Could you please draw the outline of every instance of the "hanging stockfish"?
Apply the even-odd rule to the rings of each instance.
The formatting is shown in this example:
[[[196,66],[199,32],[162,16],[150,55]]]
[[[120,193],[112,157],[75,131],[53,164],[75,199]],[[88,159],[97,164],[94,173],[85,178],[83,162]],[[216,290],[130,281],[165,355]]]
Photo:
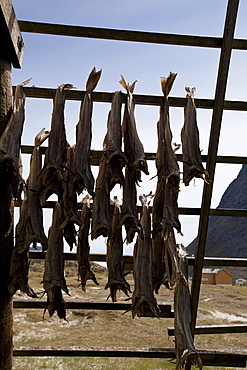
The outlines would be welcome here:
[[[137,217],[136,200],[137,202],[136,184],[138,185],[141,180],[141,171],[148,175],[149,174],[143,146],[138,135],[136,125],[134,113],[134,105],[133,93],[136,81],[131,84],[127,84],[123,76],[121,76],[120,84],[127,90],[127,98],[125,106],[122,128],[124,143],[124,151],[127,161],[125,172],[125,178],[123,196],[122,218],[122,222],[125,226],[127,236],[126,237],[128,243],[132,242],[136,232],[140,233],[141,231]]]
[[[8,288],[11,294],[14,295],[18,289],[24,293],[33,298],[37,298],[37,296],[29,285],[28,282],[28,272],[29,268],[28,255],[28,248],[24,248],[23,245],[25,243],[26,235],[26,223],[28,210],[27,203],[27,199],[26,195],[21,204],[19,221],[16,226],[16,232],[15,239],[16,241],[14,249],[12,253],[10,271],[8,284]]]
[[[166,272],[165,263],[165,242],[163,237],[159,236],[152,240],[153,263],[152,273],[153,281],[153,287],[156,294],[158,294],[161,285],[163,285],[167,288],[170,289],[170,287],[168,281],[168,276]]]
[[[73,180],[75,176],[74,171],[74,146],[68,146],[66,150],[66,160],[65,169],[63,173],[62,190],[62,194],[59,198],[59,202],[62,208],[63,216],[63,221],[59,228],[63,230],[65,239],[69,245],[71,251],[76,242],[76,236],[75,223],[79,226],[81,225],[80,215],[79,214],[77,204],[77,197],[76,192],[73,187]]]
[[[176,369],[181,370],[189,368],[191,364],[202,370],[202,363],[201,359],[194,346],[191,325],[191,298],[188,284],[187,280],[188,274],[188,264],[186,258],[186,251],[183,245],[178,245],[177,248],[178,261],[178,265],[180,273],[179,279],[177,280],[174,292],[174,317],[175,339],[176,361]]]
[[[22,182],[22,179],[20,175],[19,165],[20,155],[20,148],[21,138],[23,130],[23,126],[25,118],[25,100],[26,96],[23,87],[32,79],[26,80],[28,81],[23,82],[16,86],[14,98],[13,109],[11,116],[5,129],[1,136],[0,141],[0,166],[10,173],[10,184],[12,188],[14,198],[17,198],[19,193],[19,187]]]
[[[88,236],[89,236],[90,225],[92,212],[91,213],[90,201],[91,197],[88,195],[83,198],[83,204],[81,212],[81,225],[79,231],[78,238],[77,255],[76,253],[78,264],[78,273],[81,279],[81,283],[82,289],[85,293],[86,288],[86,284],[87,280],[91,279],[96,285],[100,285],[99,284],[96,279],[95,275],[91,269],[89,252],[90,252],[89,240]]]
[[[66,91],[74,87],[70,84],[61,84],[56,90],[55,97],[53,103],[53,108],[51,124],[48,147],[46,151],[45,156],[44,166],[41,173],[42,189],[40,193],[40,199],[42,206],[46,200],[54,193],[59,195],[61,191],[61,182],[63,178],[62,172],[63,172],[66,159],[66,133],[64,121],[64,111],[65,107]]]
[[[201,178],[207,183],[209,183],[209,174],[204,168],[202,163],[200,147],[199,146],[199,132],[197,124],[196,109],[194,99],[195,87],[193,88],[186,87],[185,89],[187,93],[186,97],[187,101],[186,106],[184,110],[184,125],[181,131],[182,150],[183,162],[183,181],[186,187],[190,182],[194,178]]]
[[[178,232],[181,232],[181,226],[178,217],[178,209],[177,200],[178,196],[180,179],[179,168],[177,161],[176,156],[171,144],[172,140],[172,133],[170,127],[168,95],[171,89],[177,74],[169,72],[171,73],[167,78],[161,77],[161,86],[164,97],[163,103],[160,107],[160,117],[157,124],[158,140],[158,145],[156,157],[156,162],[158,181],[153,206],[153,237],[155,238],[161,232],[164,237],[167,238],[174,226]]]
[[[134,258],[133,256],[134,264],[133,270],[134,282],[134,291],[132,297],[132,305],[131,307],[133,319],[136,314],[140,317],[144,314],[145,309],[152,311],[158,317],[159,309],[153,292],[152,271],[152,251],[151,228],[151,223],[150,212],[148,204],[149,193],[147,196],[143,195],[139,197],[142,204],[142,213],[140,222],[142,227],[143,233],[143,238],[141,238],[139,234],[134,248]]]
[[[178,263],[178,259],[177,246],[175,238],[174,231],[172,230],[169,236],[165,241],[164,239],[165,247],[165,269],[167,276],[168,285],[166,286],[170,289],[173,289],[180,276],[180,272]]]
[[[103,152],[100,162],[98,176],[96,180],[95,196],[94,198],[92,210],[92,221],[91,238],[92,240],[97,239],[101,235],[106,238],[109,235],[111,227],[110,206],[110,179],[107,174],[108,168],[108,162]]]
[[[110,190],[112,190],[115,185],[119,184],[123,186],[124,182],[124,177],[122,171],[124,165],[126,160],[124,153],[122,151],[122,143],[121,120],[122,94],[121,91],[115,91],[114,95],[112,100],[111,109],[108,116],[107,127],[107,133],[104,139],[103,146],[103,150],[104,154],[107,159],[108,163],[108,175],[110,179]]]
[[[123,250],[122,228],[121,221],[121,209],[118,198],[115,196],[113,201],[111,202],[114,207],[112,218],[112,226],[111,233],[108,238],[107,243],[107,253],[106,258],[108,273],[108,281],[104,289],[110,288],[110,296],[113,302],[118,301],[116,296],[118,290],[122,290],[128,297],[131,292],[130,287],[124,276]]]
[[[94,178],[91,170],[90,163],[91,150],[92,128],[92,115],[93,107],[92,92],[96,87],[99,80],[101,76],[102,70],[97,71],[94,67],[89,76],[86,85],[86,92],[83,100],[81,103],[79,121],[76,127],[76,136],[75,159],[75,176],[73,186],[78,193],[79,194],[86,188],[90,195],[94,196]]]
[[[66,285],[66,281],[64,275],[63,241],[63,234],[60,228],[62,221],[62,213],[61,206],[57,202],[53,212],[52,224],[49,230],[48,239],[48,249],[46,253],[45,262],[45,268],[43,278],[43,285],[45,292],[47,295],[47,308],[50,316],[52,316],[56,310],[59,317],[60,318],[66,319],[66,304],[63,298],[62,290],[69,295],[68,289]]]
[[[49,132],[42,129],[36,136],[34,142],[34,147],[31,158],[30,163],[30,173],[27,182],[27,206],[26,227],[26,231],[25,242],[20,246],[18,248],[19,253],[23,252],[24,250],[28,250],[30,244],[38,242],[42,244],[43,251],[47,250],[48,246],[48,240],[45,234],[43,224],[43,214],[41,204],[40,206],[39,194],[41,187],[41,179],[40,175],[42,167],[42,155],[41,151],[40,146],[49,136]]]

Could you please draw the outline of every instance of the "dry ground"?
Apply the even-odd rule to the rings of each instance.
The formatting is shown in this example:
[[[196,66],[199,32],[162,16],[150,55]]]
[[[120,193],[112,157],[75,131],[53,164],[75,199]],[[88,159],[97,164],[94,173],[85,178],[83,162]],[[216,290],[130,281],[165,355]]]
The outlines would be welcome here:
[[[121,311],[66,310],[68,322],[59,319],[56,314],[50,319],[48,312],[44,313],[42,309],[14,309],[14,346],[91,346],[161,348],[174,347],[173,337],[169,338],[167,334],[167,327],[173,327],[173,319],[161,318],[137,318],[133,319],[130,312],[125,314]],[[201,292],[197,325],[247,324],[247,286],[212,286],[202,285]],[[22,370],[57,369],[102,369],[106,370],[115,369],[135,370],[142,369],[175,369],[175,365],[164,359],[80,358],[36,358],[14,357],[14,369]],[[71,296],[64,296],[65,300],[76,300],[94,302],[106,302],[109,292],[104,289],[107,279],[106,271],[100,268],[96,275],[100,285],[96,286],[89,280],[86,292],[81,291],[77,278],[77,268],[75,263],[69,263],[66,267],[66,280]],[[247,334],[239,334],[203,335],[197,335],[195,339],[195,345],[197,349],[242,350],[247,350]],[[42,292],[43,261],[33,261],[30,268],[30,284],[36,292]],[[158,302],[173,304],[173,292],[162,287],[156,298]],[[14,299],[22,299],[27,298],[18,292]],[[119,301],[123,301],[127,298],[119,292],[118,297]],[[130,274],[127,279],[133,288],[133,278]]]

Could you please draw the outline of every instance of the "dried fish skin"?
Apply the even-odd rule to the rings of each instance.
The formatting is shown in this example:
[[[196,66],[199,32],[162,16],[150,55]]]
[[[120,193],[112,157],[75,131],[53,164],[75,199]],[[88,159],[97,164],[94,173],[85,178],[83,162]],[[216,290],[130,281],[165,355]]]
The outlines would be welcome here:
[[[91,238],[92,240],[97,239],[101,235],[106,238],[109,234],[111,229],[110,206],[110,183],[109,178],[107,175],[108,164],[106,158],[103,153],[99,166],[98,176],[96,180],[96,184],[95,195],[92,208],[92,221]]]
[[[91,218],[92,213],[90,203],[90,197],[86,196],[83,200],[83,204],[81,212],[81,225],[79,230],[77,251],[76,255],[78,263],[78,273],[81,279],[81,286],[83,291],[86,292],[86,284],[87,280],[91,279],[96,285],[100,285],[99,284],[96,279],[95,275],[91,269],[90,262],[90,257],[89,253],[90,251],[90,247],[88,237],[90,228]]]
[[[183,235],[181,231],[181,224],[178,217],[178,193],[175,187],[170,183],[172,182],[167,182],[164,186],[164,199],[163,208],[162,229],[162,235],[163,235],[165,239],[167,239],[173,230],[174,227],[177,231],[177,232]]]
[[[164,239],[165,245],[165,267],[167,275],[169,289],[173,289],[175,286],[180,277],[181,273],[180,269],[179,268],[178,259],[177,246],[175,238],[174,231],[172,230],[168,238]]]
[[[12,175],[10,178],[10,183],[12,187],[14,197],[18,199],[18,192],[19,184],[22,180],[19,169],[19,163],[20,147],[21,139],[25,117],[25,92],[23,88],[31,79],[28,80],[17,85],[15,91],[13,107],[13,111],[6,127],[0,138],[0,165],[6,169],[6,171],[11,171]]]
[[[107,126],[107,133],[104,139],[103,146],[103,150],[104,154],[108,161],[108,175],[110,179],[110,189],[112,190],[115,185],[119,184],[123,187],[124,179],[122,169],[126,161],[126,157],[122,151],[122,143],[121,120],[122,94],[121,91],[116,91],[113,96],[111,107],[108,117]]]
[[[136,169],[133,167],[127,165],[125,169],[125,179],[123,189],[123,197],[122,214],[121,223],[125,226],[126,234],[126,239],[127,243],[133,242],[134,237],[137,232],[142,236],[141,230],[141,226],[139,220],[138,221],[137,206],[136,175]]]
[[[188,264],[186,258],[186,251],[182,245],[178,245],[177,255],[178,257],[178,268],[180,272],[180,276],[176,283],[174,294],[174,316],[175,340],[176,362],[176,369],[179,370],[185,369],[189,365],[193,365],[202,370],[202,363],[201,359],[194,346],[191,325],[191,298],[188,284],[187,280],[188,272]]]
[[[199,146],[199,132],[197,124],[196,106],[195,105],[194,98],[195,88],[186,87],[185,89],[187,93],[186,97],[187,101],[184,111],[184,125],[181,131],[182,150],[183,162],[183,181],[186,187],[190,182],[194,178],[202,178],[207,184],[209,181],[209,174],[204,168],[202,163],[200,147]]]
[[[25,242],[23,245],[24,250],[28,249],[31,243],[38,242],[42,245],[43,251],[47,250],[48,246],[48,240],[45,234],[43,224],[43,213],[42,208],[40,202],[39,193],[41,189],[41,179],[40,175],[42,167],[42,154],[40,149],[40,145],[48,138],[49,134],[50,133],[43,128],[36,136],[34,141],[35,145],[32,154],[30,162],[30,173],[26,184],[27,190],[27,208],[26,231],[26,235]]]
[[[43,286],[45,291],[47,295],[47,308],[50,316],[52,316],[56,310],[60,318],[66,319],[66,304],[63,298],[61,289],[62,290],[69,295],[69,293],[64,275],[63,241],[63,236],[62,231],[59,226],[61,225],[62,221],[62,213],[61,206],[57,202],[53,212],[52,224],[49,230],[48,239],[48,249],[46,253],[45,262],[45,268],[43,278]]]
[[[66,150],[66,162],[65,169],[63,173],[62,190],[62,197],[58,200],[61,206],[63,211],[63,216],[64,220],[60,227],[62,230],[70,223],[79,225],[80,227],[81,223],[80,217],[77,206],[77,196],[72,184],[74,177],[74,146],[68,146]]]
[[[155,316],[158,316],[159,310],[153,291],[152,268],[152,251],[151,228],[151,224],[150,211],[148,205],[148,196],[141,196],[140,199],[142,203],[142,210],[141,223],[143,231],[143,239],[138,235],[136,243],[134,249],[134,258],[133,256],[134,264],[133,272],[134,280],[134,291],[132,297],[132,304],[131,308],[132,312],[132,317],[139,316],[139,317],[143,315],[145,308],[147,308],[153,312]]]
[[[117,302],[117,291],[122,290],[128,297],[131,292],[129,283],[126,280],[124,276],[123,250],[122,228],[121,223],[121,209],[118,198],[114,197],[112,204],[114,207],[112,218],[112,226],[111,233],[108,238],[107,243],[107,253],[106,258],[108,273],[108,281],[104,289],[110,289],[110,296],[113,302]]]
[[[13,252],[12,252],[10,272],[9,277],[8,288],[9,292],[13,295],[15,294],[17,290],[19,290],[28,295],[29,297],[34,298],[38,298],[38,297],[31,287],[29,286],[28,281],[28,272],[29,268],[28,255],[28,251],[27,249],[25,250],[21,253],[19,253],[17,248],[14,248]]]
[[[123,76],[121,76],[120,84],[126,89],[127,93],[127,100],[125,106],[124,115],[123,117],[122,128],[124,143],[124,152],[129,166],[132,166],[139,170],[138,177],[136,175],[136,181],[141,181],[141,175],[140,171],[142,171],[147,175],[149,174],[143,146],[138,135],[137,131],[135,118],[134,113],[134,105],[133,93],[136,81],[131,84],[127,84]]]
[[[180,179],[179,168],[174,150],[172,148],[172,134],[170,126],[169,110],[169,106],[168,95],[171,89],[177,74],[171,72],[167,78],[161,77],[161,85],[164,96],[163,104],[160,107],[160,117],[157,125],[158,141],[158,145],[156,157],[156,163],[158,178],[159,183],[163,178],[166,182],[170,182],[170,178],[174,177],[172,181],[176,187],[177,191],[179,191],[179,183]]]
[[[158,294],[160,288],[163,284],[166,288],[170,289],[168,282],[168,276],[166,272],[165,265],[165,246],[164,237],[163,239],[160,235],[153,239],[152,240],[153,262],[152,274],[153,280],[153,285],[155,293]]]
[[[94,197],[94,178],[91,170],[90,163],[91,150],[92,130],[92,115],[93,107],[92,92],[96,87],[99,80],[101,76],[102,70],[97,71],[94,67],[88,78],[86,86],[86,92],[80,108],[79,121],[76,127],[76,136],[75,159],[75,178],[73,182],[73,187],[79,194],[86,188],[90,195]]]
[[[41,173],[42,185],[42,189],[40,193],[40,200],[42,205],[53,193],[59,194],[60,184],[63,178],[62,173],[65,164],[66,158],[66,132],[64,120],[64,114],[66,94],[66,90],[73,88],[73,85],[69,84],[61,84],[56,90],[55,97],[53,103],[53,110],[52,114],[51,127],[49,137],[48,147],[46,151],[45,156],[44,166]]]

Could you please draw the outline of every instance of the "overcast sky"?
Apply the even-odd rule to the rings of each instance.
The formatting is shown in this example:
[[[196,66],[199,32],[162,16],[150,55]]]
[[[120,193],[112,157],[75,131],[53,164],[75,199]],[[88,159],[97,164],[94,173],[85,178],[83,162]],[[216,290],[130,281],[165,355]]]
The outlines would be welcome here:
[[[89,73],[94,66],[103,71],[96,90],[111,92],[123,90],[119,83],[121,73],[129,83],[138,80],[134,93],[161,95],[160,76],[168,76],[170,71],[178,73],[169,96],[185,97],[185,86],[196,87],[196,97],[213,99],[216,81],[220,51],[217,49],[135,43],[131,42],[91,39],[23,33],[25,48],[22,70],[13,70],[13,85],[32,77],[31,86],[55,88],[62,83],[71,83],[79,89],[83,90]],[[227,4],[226,0],[172,0],[92,0],[88,1],[80,0],[12,0],[18,21],[22,20],[108,28],[221,37],[223,33],[225,15]],[[225,111],[223,119],[218,155],[227,155],[246,156],[246,139],[247,135],[246,112]],[[34,137],[42,127],[50,128],[52,100],[28,98],[26,104],[26,118],[22,144],[33,144]],[[246,51],[234,51],[232,55],[231,66],[226,95],[227,100],[247,100],[247,77],[246,72],[247,58]],[[146,152],[156,152],[157,144],[156,123],[159,116],[159,107],[143,106],[136,106],[136,118],[139,135]],[[216,176],[211,207],[217,206],[224,191],[229,184],[237,175],[242,166],[238,165],[216,165]],[[107,115],[110,108],[109,103],[94,103],[92,149],[100,150],[106,130]],[[203,182],[198,179],[188,187],[181,184],[181,191],[179,195],[179,206],[192,207],[200,207]],[[197,113],[202,155],[207,153],[212,110],[197,109]],[[80,102],[66,102],[66,127],[68,140],[71,144],[75,143],[75,127],[77,123]],[[177,236],[177,241],[187,246],[197,234],[198,217],[190,216],[180,216],[184,237]],[[170,108],[171,126],[174,142],[181,143],[180,134],[183,123],[183,108]],[[235,38],[247,38],[246,16],[247,12],[247,2],[242,0],[239,9]],[[156,190],[156,180],[149,180],[155,173],[154,163],[149,162],[151,176],[142,175],[143,183],[137,194]],[[104,241],[100,239],[93,243],[92,252],[104,252]],[[128,245],[124,252],[131,253],[132,247]],[[28,168],[26,164],[24,176],[28,176]],[[95,166],[94,173],[96,177],[98,170]],[[48,216],[45,227],[48,227]]]

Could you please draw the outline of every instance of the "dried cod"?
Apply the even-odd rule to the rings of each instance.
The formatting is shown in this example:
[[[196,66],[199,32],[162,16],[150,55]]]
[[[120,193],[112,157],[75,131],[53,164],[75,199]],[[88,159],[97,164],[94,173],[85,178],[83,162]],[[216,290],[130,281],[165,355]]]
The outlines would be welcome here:
[[[94,196],[94,178],[91,170],[90,163],[91,150],[92,128],[92,111],[93,109],[92,92],[96,87],[99,80],[101,76],[102,70],[97,71],[94,67],[89,76],[86,85],[86,92],[83,100],[81,104],[80,111],[79,121],[76,127],[76,136],[75,159],[75,177],[73,183],[73,187],[79,194],[86,188],[90,195]]]
[[[78,264],[78,271],[81,281],[82,290],[85,292],[86,288],[86,284],[87,280],[91,279],[96,285],[100,285],[99,284],[96,279],[95,275],[91,269],[90,262],[89,251],[90,253],[89,239],[88,241],[90,227],[91,217],[92,214],[90,204],[90,197],[88,194],[83,200],[83,204],[81,212],[81,224],[78,235],[78,239],[77,254],[76,253]]]
[[[185,89],[187,93],[186,97],[187,101],[186,106],[184,110],[184,125],[181,131],[182,148],[183,162],[183,181],[186,187],[190,182],[194,178],[202,178],[207,184],[209,181],[209,176],[208,172],[204,168],[202,162],[201,156],[201,152],[199,146],[199,133],[197,125],[196,109],[194,99],[195,87],[193,88],[186,87]]]
[[[128,297],[130,292],[131,292],[129,283],[126,280],[124,274],[123,251],[122,227],[121,222],[121,209],[118,198],[114,197],[112,204],[114,207],[112,218],[112,226],[111,233],[108,238],[107,243],[107,253],[106,258],[108,273],[108,281],[104,289],[110,289],[110,296],[113,302],[118,301],[116,296],[118,290],[122,290]]]

